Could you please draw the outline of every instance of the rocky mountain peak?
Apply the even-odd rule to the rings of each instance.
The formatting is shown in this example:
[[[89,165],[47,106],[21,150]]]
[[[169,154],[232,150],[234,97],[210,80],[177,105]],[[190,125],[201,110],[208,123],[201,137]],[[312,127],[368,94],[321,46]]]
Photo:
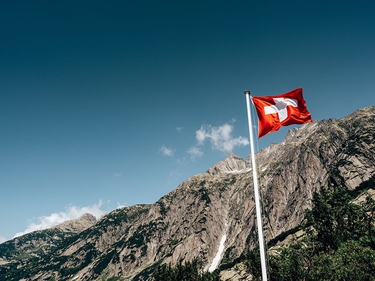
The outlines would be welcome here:
[[[283,142],[283,143],[288,142],[297,142],[299,143],[304,141],[309,138],[309,137],[315,133],[319,126],[319,122],[318,121],[314,121],[311,123],[307,123],[299,127],[289,130]]]
[[[247,169],[245,161],[240,157],[237,155],[233,153],[231,153],[227,158],[222,161],[219,162],[207,170],[206,173],[207,173],[211,175],[215,175],[231,173],[237,173],[246,171]]]
[[[96,217],[89,213],[85,213],[80,217],[76,219],[66,221],[52,228],[63,230],[61,231],[68,231],[77,233],[82,231],[88,228],[93,225],[97,222]]]

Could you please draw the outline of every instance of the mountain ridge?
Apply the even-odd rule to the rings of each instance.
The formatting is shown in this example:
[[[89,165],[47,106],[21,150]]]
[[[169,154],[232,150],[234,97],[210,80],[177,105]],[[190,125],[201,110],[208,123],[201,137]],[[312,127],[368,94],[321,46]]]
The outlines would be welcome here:
[[[208,270],[219,252],[220,246],[225,245],[219,259],[221,263],[233,261],[245,251],[254,248],[257,244],[255,208],[250,157],[245,160],[231,153],[228,157],[212,166],[204,173],[193,176],[180,184],[177,188],[161,198],[153,204],[132,206],[112,211],[90,227],[64,241],[50,254],[37,258],[35,263],[18,259],[0,267],[0,275],[13,280],[28,263],[29,269],[24,275],[25,280],[48,280],[53,277],[62,280],[98,280],[105,277],[117,277],[121,280],[146,280],[158,264],[165,263],[177,264],[181,260],[188,261],[199,258],[204,265],[204,269]],[[339,186],[352,190],[364,183],[375,179],[375,107],[368,107],[359,110],[343,118],[315,121],[289,131],[283,142],[269,146],[256,153],[256,158],[259,171],[259,181],[264,213],[263,223],[266,242],[300,224],[304,216],[304,210],[311,207],[312,194],[324,186],[329,188]],[[0,243],[0,258],[3,249]]]

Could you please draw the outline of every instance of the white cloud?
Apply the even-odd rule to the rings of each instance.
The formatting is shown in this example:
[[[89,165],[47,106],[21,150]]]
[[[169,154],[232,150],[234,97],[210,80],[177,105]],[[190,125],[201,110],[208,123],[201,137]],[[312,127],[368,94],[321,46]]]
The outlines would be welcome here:
[[[247,138],[240,136],[236,138],[232,138],[233,125],[226,123],[221,126],[215,127],[210,126],[212,125],[202,125],[200,129],[196,131],[196,138],[199,145],[203,145],[206,140],[210,141],[213,149],[223,152],[227,153],[232,152],[235,147],[240,146],[244,146],[250,144]],[[233,122],[236,120],[232,120]]]
[[[78,207],[73,205],[68,206],[65,212],[54,213],[50,215],[46,216],[42,216],[37,219],[37,222],[31,222],[25,231],[16,233],[13,238],[38,230],[42,230],[45,229],[50,228],[63,222],[69,220],[76,219],[86,213],[89,213],[93,215],[98,219],[103,216],[106,212],[100,209],[102,204],[101,199],[98,204],[95,204],[91,206],[82,207]]]
[[[115,173],[111,176],[116,177],[122,177],[123,174],[121,173]]]
[[[184,130],[184,127],[176,127],[176,129],[179,133],[183,128]]]
[[[119,203],[117,203],[117,205],[116,209],[118,209],[122,208],[127,207],[126,205]]]
[[[203,153],[200,149],[199,147],[192,147],[187,151],[190,155],[192,160],[196,160],[194,159],[198,158],[202,157]]]
[[[2,236],[1,236],[0,237],[0,244],[6,241],[8,240],[4,237]]]
[[[163,145],[159,150],[160,151],[161,151],[164,156],[172,157],[174,154],[174,150],[170,148],[168,148]]]

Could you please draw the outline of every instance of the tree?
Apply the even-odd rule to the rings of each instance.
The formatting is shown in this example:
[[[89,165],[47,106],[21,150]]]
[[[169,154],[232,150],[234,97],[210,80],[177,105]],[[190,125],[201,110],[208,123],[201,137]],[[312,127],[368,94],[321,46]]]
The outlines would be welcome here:
[[[334,191],[330,191],[322,187],[320,193],[314,193],[312,201],[313,205],[312,210],[306,210],[305,215],[307,221],[307,225],[312,226],[316,233],[316,239],[326,251],[333,250],[337,250],[341,243],[352,239],[357,240],[366,232],[366,227],[364,222],[366,218],[362,207],[351,202],[352,198],[346,190],[342,188],[338,188]]]
[[[345,281],[353,280],[362,281],[375,281],[375,225],[375,200],[368,196],[362,203],[353,203],[349,192],[341,187],[331,191],[322,187],[320,193],[315,193],[312,200],[313,206],[311,210],[307,210],[305,214],[306,219],[302,226],[306,234],[302,239],[292,241],[288,247],[282,249],[280,253],[269,258],[269,270],[270,280],[275,281]],[[248,261],[244,262],[247,266],[248,272],[254,276],[257,281],[260,265],[254,255],[248,255]]]
[[[211,273],[209,272],[203,272],[202,263],[197,259],[184,263],[181,259],[175,267],[173,267],[169,264],[163,264],[157,267],[157,268],[152,275],[152,280],[155,281],[220,281],[219,271],[217,270]]]

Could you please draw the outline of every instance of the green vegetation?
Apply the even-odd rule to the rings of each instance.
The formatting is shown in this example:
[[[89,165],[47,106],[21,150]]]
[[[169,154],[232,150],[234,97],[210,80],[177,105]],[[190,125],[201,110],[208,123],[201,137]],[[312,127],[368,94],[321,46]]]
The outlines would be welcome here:
[[[43,258],[60,246],[63,242],[65,240],[76,237],[76,233],[65,231],[67,232],[62,231],[58,229],[49,229],[41,231],[35,231],[13,239],[0,244],[0,256],[8,260],[13,260],[26,261],[35,256],[35,254]],[[34,243],[30,243],[31,240]]]
[[[174,267],[170,266],[172,265],[163,264],[157,267],[157,268],[152,275],[152,281],[212,281],[220,281],[219,271],[217,270],[212,273],[207,272],[203,272],[202,263],[195,259],[193,261],[182,264],[182,260]]]
[[[118,277],[114,276],[109,278],[105,281],[117,281],[122,280],[121,277]]]
[[[208,190],[206,188],[202,188],[198,190],[198,194],[200,194],[201,198],[200,196],[200,201],[205,201],[207,205],[211,203],[211,199],[210,199]]]
[[[108,253],[105,254],[100,257],[100,258],[95,264],[93,268],[94,273],[96,274],[100,274],[108,265],[112,259],[115,255],[116,254],[116,250],[114,249]]]
[[[110,272],[108,268],[104,270],[103,270],[99,277],[95,280],[100,281],[123,281],[124,279],[123,277],[119,276],[112,276],[111,277]]]
[[[269,257],[269,277],[271,281],[296,281],[300,280],[309,281],[344,281],[348,280],[366,281],[375,280],[375,200],[368,196],[364,201],[356,204],[352,202],[353,198],[350,192],[342,188],[337,188],[332,191],[322,188],[320,193],[314,193],[312,210],[307,210],[305,214],[306,219],[302,226],[305,231],[305,236],[301,239],[292,241],[288,247],[281,250],[278,254]],[[259,251],[256,249],[244,255],[244,262],[249,273],[254,276],[254,280],[260,280],[261,275],[260,266]]]
[[[171,208],[167,207],[165,203],[161,200],[160,200],[155,203],[159,206],[160,210],[160,214],[164,217],[165,217],[170,209]]]

